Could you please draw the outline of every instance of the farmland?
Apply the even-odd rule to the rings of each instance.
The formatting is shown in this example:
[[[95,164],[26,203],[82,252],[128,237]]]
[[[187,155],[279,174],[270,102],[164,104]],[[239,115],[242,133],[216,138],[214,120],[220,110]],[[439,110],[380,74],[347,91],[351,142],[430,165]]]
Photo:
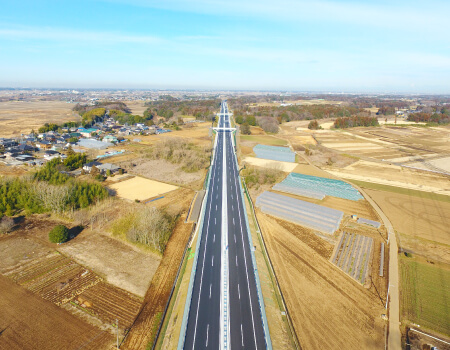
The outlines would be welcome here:
[[[403,318],[422,327],[434,330],[447,336],[450,336],[450,307],[448,301],[448,291],[450,288],[450,268],[441,264],[430,262],[415,256],[411,257],[401,256],[399,262],[401,269],[401,279],[402,287],[401,292],[402,310]]]
[[[29,133],[33,128],[36,132],[44,123],[56,123],[60,124],[64,122],[82,120],[79,116],[72,111],[73,105],[62,101],[9,101],[7,102],[0,102],[0,137],[16,136],[22,133]]]
[[[75,316],[33,293],[23,288],[4,276],[0,275],[0,307],[2,311],[0,321],[0,327],[2,331],[0,339],[0,348],[13,350],[32,349],[48,349],[50,344],[54,349],[79,349],[81,345],[85,349],[99,350],[110,349],[114,342],[114,337],[107,331],[102,330]]]
[[[135,177],[110,185],[110,189],[111,188],[116,191],[118,196],[125,199],[132,200],[136,199],[142,201],[177,189],[177,187],[160,182],[136,176]]]
[[[257,211],[257,215],[268,250],[298,336],[302,347],[306,349],[334,349],[338,348],[357,349],[363,344],[365,349],[378,349],[383,347],[384,329],[384,323],[379,316],[383,309],[382,303],[374,291],[363,288],[334,267],[328,260],[331,255],[331,246],[324,242],[319,238],[311,239],[315,236],[311,231],[299,226],[290,224],[289,230],[285,228],[281,221],[272,218]],[[381,285],[380,294],[385,288]]]

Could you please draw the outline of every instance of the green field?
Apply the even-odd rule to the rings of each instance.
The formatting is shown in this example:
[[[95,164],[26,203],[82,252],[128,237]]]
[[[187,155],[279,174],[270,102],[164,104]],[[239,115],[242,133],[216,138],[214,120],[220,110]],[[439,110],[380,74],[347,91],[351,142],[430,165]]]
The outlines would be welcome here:
[[[436,200],[446,202],[450,202],[450,196],[443,195],[430,192],[415,190],[399,187],[379,184],[375,183],[359,181],[357,180],[347,179],[346,181],[353,183],[363,188],[396,193],[428,199],[432,200]]]
[[[431,264],[416,257],[406,257],[402,254],[399,258],[399,262],[401,282],[400,294],[401,298],[402,316],[405,321],[409,321],[431,330],[433,330],[450,337],[450,267],[445,265]]]
[[[242,140],[259,143],[260,144],[276,146],[285,146],[287,145],[287,141],[270,136],[260,136],[254,135],[256,136],[248,135],[241,135],[241,140]]]

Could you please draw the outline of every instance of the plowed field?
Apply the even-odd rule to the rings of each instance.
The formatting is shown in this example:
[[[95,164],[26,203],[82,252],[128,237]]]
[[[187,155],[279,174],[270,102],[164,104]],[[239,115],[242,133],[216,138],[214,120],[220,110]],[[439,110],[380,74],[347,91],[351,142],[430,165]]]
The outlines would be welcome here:
[[[96,350],[111,349],[115,339],[109,332],[101,330],[74,316],[50,302],[23,288],[4,276],[0,276],[0,349],[16,350],[41,349],[89,349]]]

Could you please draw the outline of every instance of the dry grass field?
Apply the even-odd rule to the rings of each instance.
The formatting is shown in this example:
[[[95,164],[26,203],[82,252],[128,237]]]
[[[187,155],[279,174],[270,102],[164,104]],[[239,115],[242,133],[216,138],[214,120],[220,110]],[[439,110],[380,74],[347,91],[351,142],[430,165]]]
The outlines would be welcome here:
[[[436,256],[440,251],[441,258],[450,263],[449,231],[450,223],[450,202],[446,202],[422,197],[411,196],[404,194],[366,189],[366,193],[372,197],[391,221],[394,227],[400,233],[400,245],[404,248],[428,256]]]
[[[110,185],[109,187],[117,192],[117,196],[125,199],[132,200],[136,199],[142,201],[164,194],[164,193],[176,190],[178,187],[160,182],[155,181],[136,176],[135,177]]]
[[[281,161],[263,159],[259,158],[251,157],[245,157],[243,161],[243,163],[251,165],[260,167],[273,169],[280,170],[284,172],[290,172],[294,170],[297,166],[298,165],[297,163],[293,163]]]
[[[36,132],[44,123],[56,123],[60,124],[64,122],[82,120],[79,116],[72,111],[74,104],[58,101],[34,101],[28,102],[14,101],[8,102],[0,102],[0,137],[18,136],[22,133],[29,133],[33,128]]]
[[[450,195],[449,177],[430,172],[420,171],[386,163],[379,163],[360,160],[342,169],[332,169],[329,172],[339,177],[361,181],[404,188],[408,188],[414,190],[424,191]]]

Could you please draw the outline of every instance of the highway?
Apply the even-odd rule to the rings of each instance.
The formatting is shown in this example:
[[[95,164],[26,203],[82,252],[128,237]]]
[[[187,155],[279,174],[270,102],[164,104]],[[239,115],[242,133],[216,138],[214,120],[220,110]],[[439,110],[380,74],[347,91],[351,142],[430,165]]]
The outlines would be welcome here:
[[[266,343],[256,285],[255,272],[253,267],[245,217],[246,213],[242,203],[242,195],[239,185],[239,178],[231,131],[219,129],[230,128],[227,102],[223,101],[221,105],[219,122],[216,136],[214,157],[211,168],[211,176],[206,203],[205,217],[201,231],[197,263],[183,349],[266,349]]]

